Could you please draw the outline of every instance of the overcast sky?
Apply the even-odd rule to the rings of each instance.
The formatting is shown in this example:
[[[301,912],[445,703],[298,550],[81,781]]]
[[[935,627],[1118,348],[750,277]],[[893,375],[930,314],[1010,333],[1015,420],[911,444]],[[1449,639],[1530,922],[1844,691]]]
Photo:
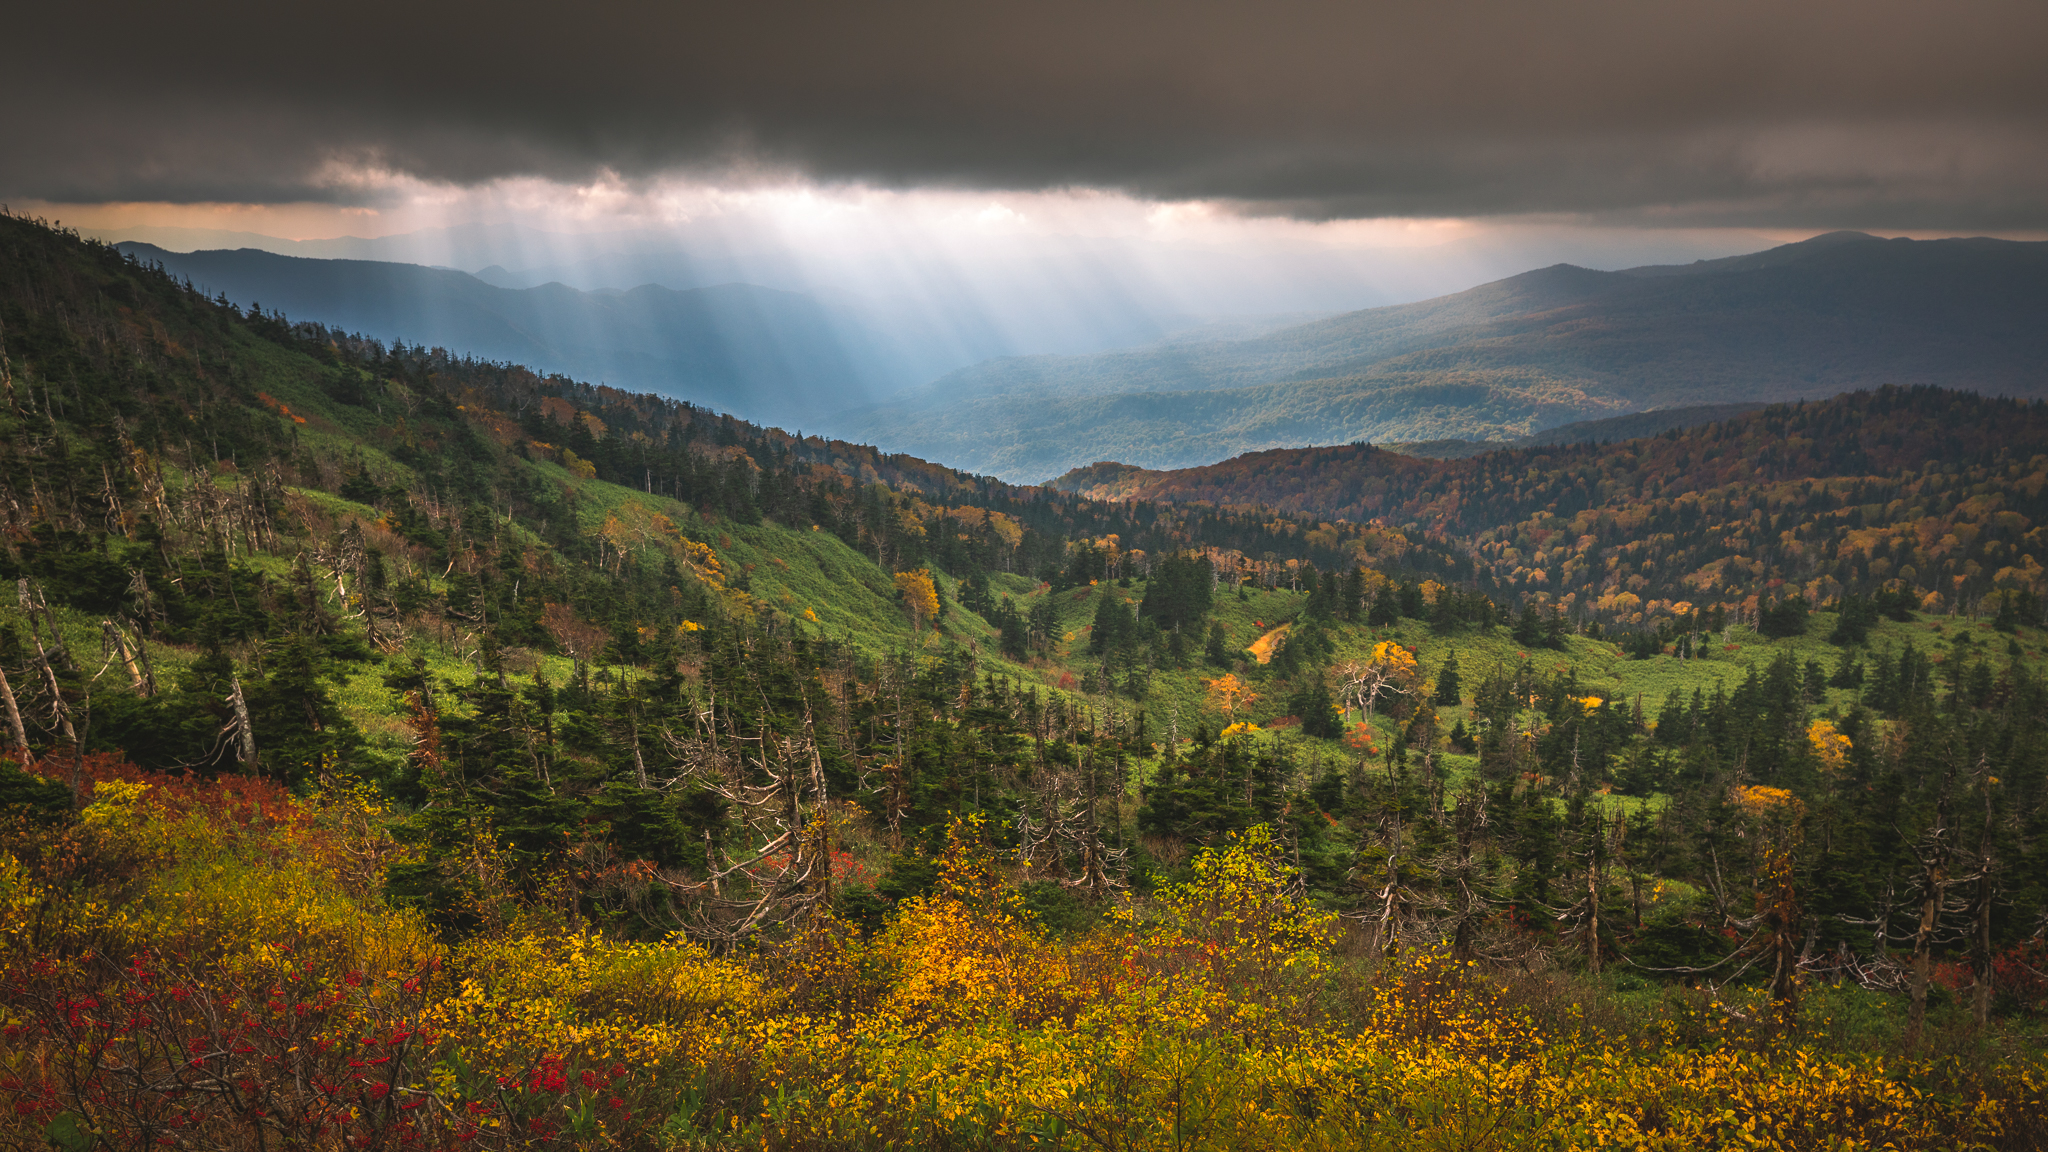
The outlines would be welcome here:
[[[2048,6],[2033,0],[1900,3],[1881,0],[1597,0],[1375,4],[1311,0],[1241,3],[1021,2],[440,4],[378,0],[341,6],[232,2],[186,5],[118,1],[16,9],[6,49],[14,109],[0,129],[0,195],[47,201],[334,201],[373,199],[389,173],[463,185],[527,174],[579,185],[606,171],[632,179],[687,168],[714,178],[795,172],[828,181],[1024,189],[1083,185],[1172,200],[1228,200],[1308,216],[1451,216],[1568,212],[1612,219],[1895,229],[2035,229],[2048,222]]]
[[[12,111],[0,120],[0,200],[101,230],[174,225],[294,237],[386,234],[492,220],[569,233],[677,226],[716,217],[770,219],[785,240],[876,251],[923,229],[956,259],[982,236],[1100,236],[1249,252],[1497,249],[1606,265],[1720,254],[1843,227],[1893,234],[2048,235],[2048,3],[1710,0],[1154,3],[1101,0],[690,3],[302,4],[114,2],[12,11],[4,49]]]

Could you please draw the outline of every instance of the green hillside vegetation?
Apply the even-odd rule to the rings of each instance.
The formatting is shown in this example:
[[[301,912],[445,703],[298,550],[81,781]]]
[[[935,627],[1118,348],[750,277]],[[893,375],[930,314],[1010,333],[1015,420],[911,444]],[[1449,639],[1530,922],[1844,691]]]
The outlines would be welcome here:
[[[1446,660],[1455,658],[1464,688],[1460,704],[1439,703],[1434,712],[1443,731],[1479,720],[1471,705],[1475,688],[1490,677],[1525,678],[1570,673],[1582,693],[1625,707],[1652,733],[1669,697],[1726,694],[1785,659],[1797,668],[1808,704],[1818,713],[1841,715],[1863,700],[1865,680],[1879,652],[1894,661],[1910,646],[1944,674],[1970,674],[1980,662],[1991,682],[2041,674],[2048,652],[2039,626],[1999,632],[1990,620],[1959,621],[1914,612],[1908,620],[1878,619],[1856,644],[1833,643],[1841,614],[1816,611],[1802,634],[1773,638],[1740,623],[1690,635],[1683,657],[1674,638],[1649,651],[1582,633],[1561,634],[1552,644],[1522,642],[1508,623],[1486,628],[1442,628],[1409,616],[1378,626],[1337,619],[1327,625],[1328,653],[1292,673],[1285,660],[1263,665],[1244,649],[1258,636],[1301,619],[1311,596],[1285,588],[1250,590],[1244,598],[1218,596],[1208,622],[1223,626],[1224,663],[1193,656],[1180,668],[1163,655],[1145,670],[1142,698],[1119,686],[1129,683],[1127,664],[1090,652],[1090,633],[1103,596],[1137,606],[1148,589],[1141,578],[1058,595],[1060,628],[1073,638],[1055,647],[1058,670],[1099,702],[1129,696],[1122,708],[1144,707],[1162,748],[1171,723],[1183,745],[1220,732],[1225,721],[1207,684],[1227,671],[1244,679],[1258,695],[1234,717],[1258,727],[1255,739],[1290,749],[1311,777],[1325,766],[1350,768],[1361,760],[1356,735],[1317,737],[1302,729],[1297,692],[1319,677],[1331,682],[1333,702],[1341,698],[1331,670],[1347,662],[1367,662],[1375,645],[1391,639],[1412,652],[1418,663],[1416,685],[1433,685]],[[1389,708],[1371,716],[1371,763],[1382,759],[1405,729],[1412,702],[1389,697]],[[1445,745],[1444,758],[1456,773],[1468,775],[1478,761],[1474,752]],[[1348,727],[1366,718],[1352,707],[1341,716]],[[1818,665],[1822,674],[1808,685],[1810,666]],[[1142,760],[1149,772],[1158,760]]]
[[[1730,261],[1613,273],[1556,265],[1431,301],[1346,314],[1251,339],[1068,357],[1024,357],[979,364],[857,415],[848,430],[911,451],[1016,479],[1038,479],[1093,460],[1114,459],[1149,468],[1185,468],[1272,446],[1451,439],[1515,440],[1557,425],[1679,405],[1776,401],[1888,385],[1934,385],[2026,397],[2043,396],[2039,365],[2048,348],[2033,319],[2048,302],[2048,250],[2039,244],[1986,240],[1906,241],[1837,234]]]
[[[1066,491],[1015,487],[918,459],[752,425],[686,405],[239,310],[77,236],[0,215],[0,573],[19,593],[0,613],[0,964],[16,1142],[91,1143],[93,1124],[140,1148],[174,1127],[74,1039],[85,1001],[134,1007],[151,981],[213,1004],[280,981],[253,1001],[363,1008],[321,1042],[282,1015],[248,1043],[261,1106],[208,1101],[177,1114],[204,1147],[272,1140],[283,1100],[319,1139],[482,1147],[1079,1147],[1077,1131],[1146,1131],[1194,1077],[1239,1120],[1227,1148],[1388,1140],[1410,1117],[1323,1103],[1394,1051],[1420,1053],[1394,1099],[1457,1073],[1459,1101],[1518,1066],[1554,1087],[1486,1105],[1520,1148],[1570,1141],[1546,1100],[1598,1111],[1615,1143],[1713,1144],[1744,1124],[1934,1148],[1960,1128],[1991,1147],[2038,1144],[2048,877],[2048,634],[2042,630],[2043,405],[1928,389],[1852,395],[1621,444],[1532,448],[1437,462],[1359,447],[1264,456],[1193,476],[1100,465]],[[191,1077],[240,1051],[168,1024],[160,1077]],[[1835,1086],[1825,1116],[1806,1107],[1811,1076]],[[1656,1099],[1620,1092],[1662,1067]]]
[[[958,604],[963,576],[1026,607],[1039,568],[1062,580],[1074,527],[1160,548],[1200,543],[1222,561],[1258,567],[1238,546],[1329,563],[1356,542],[1263,513],[1131,516],[1127,509],[1007,486],[857,445],[793,436],[676,404],[422,349],[394,347],[205,299],[121,255],[7,218],[8,576],[25,580],[36,609],[15,619],[4,658],[30,714],[53,718],[28,740],[125,753],[152,770],[255,771],[302,788],[340,773],[359,775],[416,804],[435,792],[433,742],[477,762],[501,804],[538,803],[520,773],[539,774],[551,819],[573,822],[627,765],[643,781],[648,750],[633,732],[688,717],[682,684],[695,675],[710,696],[769,673],[837,685],[840,734],[924,660],[948,676],[1040,693],[1015,704],[1043,719],[1070,673]],[[938,608],[929,621],[905,610],[898,574],[932,569]],[[46,694],[29,622],[55,623],[68,637],[48,665],[61,693]],[[132,678],[92,667],[68,653],[112,646],[138,665]],[[507,724],[524,732],[525,768],[505,766]],[[541,819],[507,808],[499,819]]]

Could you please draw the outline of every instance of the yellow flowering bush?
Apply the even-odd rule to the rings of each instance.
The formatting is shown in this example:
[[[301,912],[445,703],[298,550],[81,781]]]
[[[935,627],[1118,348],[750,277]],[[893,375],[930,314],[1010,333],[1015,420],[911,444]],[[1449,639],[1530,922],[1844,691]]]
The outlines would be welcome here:
[[[1787,817],[1795,819],[1805,806],[1789,789],[1760,785],[1747,785],[1735,788],[1731,797],[1734,804],[1747,815],[1760,818]]]
[[[92,802],[80,812],[80,823],[86,827],[106,834],[133,831],[140,822],[139,804],[150,789],[150,784],[134,781],[113,780],[101,783],[95,789]]]
[[[40,910],[46,907],[50,899],[50,893],[11,852],[0,851],[0,946],[12,952],[27,945],[29,932]]]
[[[1832,721],[1825,719],[1817,719],[1810,724],[1807,733],[1809,744],[1824,770],[1830,773],[1840,773],[1847,765],[1849,755],[1853,748],[1853,742],[1848,736],[1839,732]]]
[[[1308,904],[1281,838],[1259,826],[1197,855],[1186,881],[1114,906],[1094,931],[1056,940],[1036,926],[989,826],[957,821],[934,888],[869,938],[821,913],[784,938],[721,954],[687,941],[621,942],[538,904],[465,943],[444,945],[365,883],[367,862],[402,858],[382,833],[377,802],[345,782],[303,801],[243,780],[215,786],[140,780],[98,783],[90,818],[0,844],[0,1089],[11,1101],[0,1135],[18,1147],[761,1149],[1863,1148],[2029,1147],[2048,1108],[2048,1077],[2021,1063],[1974,1091],[1932,1088],[1934,1065],[1766,1039],[1736,1023],[1763,1005],[1694,997],[1635,1033],[1543,1022],[1506,978],[1437,950],[1353,954],[1340,921]],[[1785,813],[1774,790],[1753,787],[1735,798],[1761,818]]]

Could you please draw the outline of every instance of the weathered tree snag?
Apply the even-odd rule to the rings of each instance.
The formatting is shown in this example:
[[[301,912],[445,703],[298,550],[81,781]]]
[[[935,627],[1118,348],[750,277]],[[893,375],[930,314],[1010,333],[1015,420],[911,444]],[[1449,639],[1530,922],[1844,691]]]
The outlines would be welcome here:
[[[26,764],[29,754],[29,748],[25,728],[12,687],[5,674],[4,669],[0,669],[0,702],[4,704],[13,745],[20,752],[23,763]]]
[[[106,646],[122,664],[130,677],[132,687],[139,696],[151,695],[140,669],[136,658],[121,631],[111,619],[104,619],[102,625],[104,642]]]
[[[83,807],[82,749],[72,721],[71,712],[42,641],[35,617],[30,614],[31,635],[35,643],[38,663],[51,695],[53,713],[65,743],[72,749],[72,764],[70,783],[75,806]]]
[[[232,690],[228,701],[233,711],[238,750],[238,758],[246,774],[255,775],[259,769],[253,730],[242,687],[238,676],[230,678]]]

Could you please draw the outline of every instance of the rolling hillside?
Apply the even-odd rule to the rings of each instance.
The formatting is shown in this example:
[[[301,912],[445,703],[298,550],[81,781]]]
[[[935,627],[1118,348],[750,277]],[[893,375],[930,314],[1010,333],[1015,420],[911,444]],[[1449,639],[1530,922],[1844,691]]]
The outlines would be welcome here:
[[[2048,245],[1989,240],[1886,241],[1856,233],[1837,233],[1753,255],[1691,265],[1599,272],[1560,264],[1439,299],[1342,315],[1249,340],[1190,344],[1090,356],[1013,358],[981,364],[847,418],[849,433],[1007,478],[1035,479],[1090,460],[1114,459],[1151,468],[1186,467],[1261,448],[1358,441],[1514,440],[1557,425],[1660,407],[1781,400],[1891,384],[1930,384],[2017,396],[2048,395],[2048,327]]]
[[[898,1147],[986,1147],[992,1097],[963,1058],[1003,1035],[1031,1099],[1125,1100],[1131,1080],[1079,1092],[1045,1074],[1171,1041],[1154,1096],[1077,1118],[1119,1132],[1208,1065],[1253,1148],[1296,1130],[1303,1148],[1399,1143],[1414,1129],[1371,1108],[1304,1130],[1294,1066],[1445,1046],[1387,1093],[1437,1091],[1474,1049],[1441,1034],[1448,1004],[1488,1063],[1444,1089],[1448,1115],[1500,1080],[1500,1038],[1542,1101],[1506,1121],[1550,1147],[1549,1116],[1600,1101],[1620,1145],[1714,1146],[1733,1123],[1771,1124],[1825,1075],[1833,1110],[1793,1142],[2034,1148],[2047,866],[2043,582],[2048,405],[1900,388],[1763,411],[1642,441],[1524,448],[1441,462],[1361,446],[1258,454],[1194,476],[1095,468],[1142,500],[1013,487],[910,458],[752,425],[680,403],[376,341],[211,301],[115,251],[0,213],[0,573],[18,592],[0,616],[0,1004],[20,1058],[0,1136],[17,1146],[270,1147],[572,1148],[551,1117],[616,1117],[602,1147],[875,1147],[843,1138],[849,1116]],[[1634,1114],[1604,1103],[1614,1076],[1638,1082],[1721,1052]],[[1729,1018],[1797,1036],[1796,1055],[1766,1065],[1749,1031],[1701,1032]],[[1909,1132],[1878,1109],[1925,1090]],[[1890,1054],[1986,1051],[1946,1068]],[[158,1124],[162,1084],[196,1101]],[[864,1091],[812,1095],[823,1068]],[[792,1065],[762,1038],[817,1044]],[[1350,523],[1291,513],[1347,503]],[[1685,978],[1723,968],[1710,996]]]
[[[1363,446],[1266,451],[1199,468],[1156,472],[1103,462],[1062,476],[1055,487],[1095,499],[1250,507],[1398,527],[1404,538],[1460,541],[1483,587],[1594,619],[1634,626],[1708,602],[1753,614],[1774,598],[1802,595],[1813,604],[1904,587],[1927,607],[1969,611],[2010,591],[2032,597],[2048,591],[2040,554],[2048,550],[2048,405],[1930,389],[1890,389],[1769,408],[1728,420],[1613,445],[1585,444],[1504,449],[1461,459],[1426,459]]]
[[[1463,458],[1506,448],[1568,444],[1613,442],[1656,435],[1660,433],[1730,419],[1765,406],[1761,403],[1739,403],[1655,409],[1621,416],[1561,425],[1509,441],[1450,439],[1384,444],[1384,448],[1408,455],[1442,459]]]
[[[375,261],[282,256],[251,249],[179,253],[129,242],[118,249],[164,269],[208,293],[372,336],[446,348],[454,352],[656,393],[761,420],[801,427],[821,414],[900,381],[897,364],[874,333],[805,295],[738,283],[678,291],[651,284],[620,292],[585,292],[557,283],[522,289],[498,287],[460,271]]]

